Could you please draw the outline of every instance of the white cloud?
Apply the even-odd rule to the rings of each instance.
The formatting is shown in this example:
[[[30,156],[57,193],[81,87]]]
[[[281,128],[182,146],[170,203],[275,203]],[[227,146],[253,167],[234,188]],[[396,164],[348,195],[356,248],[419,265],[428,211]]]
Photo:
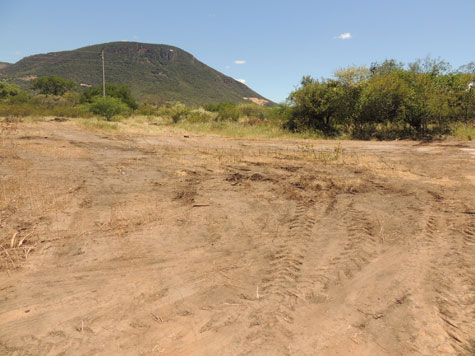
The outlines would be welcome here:
[[[246,60],[235,60],[234,63],[240,65],[241,64],[245,64],[246,62]]]
[[[242,83],[245,84],[246,82],[246,80],[244,79],[236,79],[237,81]]]
[[[20,51],[15,51],[15,55],[21,55],[24,53]]]
[[[343,33],[336,37],[338,39],[344,40],[351,39],[352,37],[351,33],[349,32],[345,32],[347,33]]]

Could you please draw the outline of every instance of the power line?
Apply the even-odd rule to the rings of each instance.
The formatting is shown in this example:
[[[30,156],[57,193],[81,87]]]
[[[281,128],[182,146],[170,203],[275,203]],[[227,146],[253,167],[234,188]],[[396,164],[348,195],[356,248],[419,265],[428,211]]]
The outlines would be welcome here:
[[[103,92],[103,96],[104,98],[106,94],[105,89],[105,72],[104,55],[104,49],[101,50],[102,66],[102,80]]]

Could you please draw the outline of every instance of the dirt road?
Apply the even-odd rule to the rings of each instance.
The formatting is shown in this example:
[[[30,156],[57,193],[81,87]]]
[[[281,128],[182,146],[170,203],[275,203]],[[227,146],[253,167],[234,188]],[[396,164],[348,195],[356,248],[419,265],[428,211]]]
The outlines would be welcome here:
[[[475,144],[468,142],[374,142],[237,139],[206,136],[188,138],[164,130],[153,134],[100,133],[83,130],[71,122],[46,122],[34,123],[2,122],[0,142],[0,355],[363,355],[475,355]]]

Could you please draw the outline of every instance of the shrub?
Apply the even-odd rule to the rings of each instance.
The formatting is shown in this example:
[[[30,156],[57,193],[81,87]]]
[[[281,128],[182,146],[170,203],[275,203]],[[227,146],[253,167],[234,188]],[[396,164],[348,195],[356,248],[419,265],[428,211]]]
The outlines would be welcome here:
[[[299,88],[290,94],[289,99],[290,107],[284,127],[293,131],[303,132],[310,129],[328,136],[344,133],[360,138],[430,137],[437,135],[449,133],[454,122],[468,122],[475,114],[475,89],[469,90],[469,83],[475,79],[470,73],[460,72],[450,72],[450,66],[445,62],[427,58],[405,66],[393,60],[388,60],[380,64],[372,65],[371,70],[360,67],[350,68],[336,71],[333,79],[316,80],[309,77],[304,77]]]
[[[77,85],[73,81],[62,78],[58,76],[46,76],[37,78],[33,81],[32,90],[38,90],[40,94],[51,95],[59,95],[59,96],[64,94],[68,91],[72,90]]]
[[[89,109],[92,113],[103,116],[109,121],[113,116],[121,114],[126,114],[130,111],[129,107],[120,100],[116,98],[110,97],[98,97],[90,104]]]
[[[124,84],[117,84],[111,83],[106,85],[106,96],[111,97],[118,99],[127,105],[130,109],[134,110],[138,108],[139,106],[136,100],[132,97],[130,88]],[[86,89],[82,94],[81,99],[81,103],[92,103],[97,97],[102,96],[102,86],[97,86]]]
[[[204,123],[212,121],[215,117],[215,114],[209,112],[204,110],[196,110],[189,112],[187,116],[186,117],[186,121],[190,123]]]
[[[255,104],[242,104],[238,106],[240,112],[242,116],[246,116],[250,118],[258,119],[263,120],[266,118],[266,108],[262,106]]]
[[[301,83],[302,87],[290,94],[290,100],[292,104],[292,109],[289,120],[284,126],[292,131],[304,131],[308,129],[319,131],[326,135],[332,136],[338,132],[338,125],[342,117],[342,113],[345,106],[343,91],[344,93],[344,88],[338,81],[332,80],[323,81],[321,82],[304,77]]]
[[[225,120],[237,121],[241,115],[241,112],[236,103],[228,102],[224,102],[222,103],[205,105],[204,108],[205,109],[212,112],[217,112],[218,114],[216,118],[217,121]]]
[[[139,115],[150,116],[157,116],[159,115],[159,111],[157,105],[149,103],[142,103],[144,104],[140,104],[138,108],[135,113],[135,114]]]
[[[172,121],[175,123],[179,122],[180,120],[185,119],[190,112],[190,110],[183,104],[179,103],[175,103],[174,105],[168,108],[168,116],[171,117]]]
[[[22,93],[22,90],[17,86],[16,85],[5,82],[0,82],[0,100],[12,97],[17,96]]]

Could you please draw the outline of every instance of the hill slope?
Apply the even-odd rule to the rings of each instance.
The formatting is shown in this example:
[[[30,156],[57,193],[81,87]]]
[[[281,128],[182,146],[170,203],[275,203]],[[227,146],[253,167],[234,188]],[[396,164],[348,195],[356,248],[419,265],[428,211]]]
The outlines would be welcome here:
[[[0,62],[0,70],[7,67],[7,66],[11,65],[10,63],[2,62]]]
[[[245,85],[215,70],[199,61],[189,53],[174,46],[149,44],[133,42],[114,42],[85,47],[71,51],[56,52],[31,56],[25,58],[0,70],[0,78],[7,79],[23,86],[28,86],[27,82],[37,76],[56,75],[73,80],[81,86],[101,85],[102,72],[100,52],[104,48],[106,66],[106,82],[113,83],[126,84],[131,87],[133,95],[141,101],[161,102],[175,100],[190,104],[214,103],[223,101],[244,102],[246,98],[265,99]]]

